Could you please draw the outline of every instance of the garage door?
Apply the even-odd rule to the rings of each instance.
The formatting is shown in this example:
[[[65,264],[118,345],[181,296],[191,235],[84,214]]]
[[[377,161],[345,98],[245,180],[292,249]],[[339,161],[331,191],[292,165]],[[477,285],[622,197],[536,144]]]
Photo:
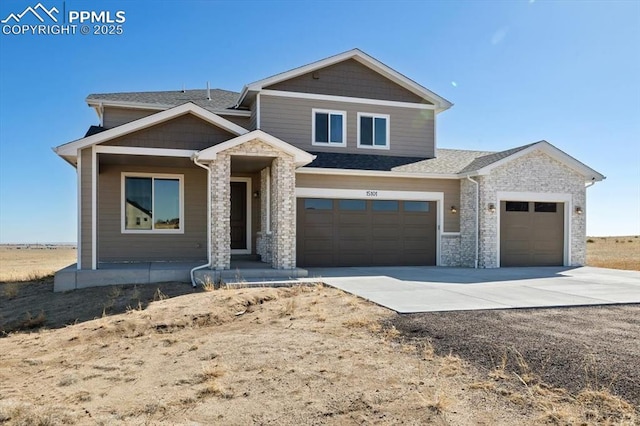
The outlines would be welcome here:
[[[402,265],[436,265],[436,203],[424,201],[324,199],[302,198],[297,200],[297,264],[302,267],[325,266],[379,266]]]
[[[561,266],[564,262],[564,203],[509,201],[501,201],[500,228],[500,266]]]

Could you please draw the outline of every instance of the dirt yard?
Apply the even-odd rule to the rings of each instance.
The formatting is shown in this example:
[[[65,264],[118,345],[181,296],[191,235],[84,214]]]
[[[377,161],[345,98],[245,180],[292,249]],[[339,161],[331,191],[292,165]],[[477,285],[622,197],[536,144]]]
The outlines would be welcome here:
[[[640,306],[631,306],[445,313],[402,316],[337,290],[321,286],[286,288],[225,289],[210,291],[181,283],[139,286],[110,286],[54,294],[51,276],[32,281],[0,282],[0,424],[14,425],[51,424],[266,424],[289,425],[316,424],[434,424],[438,425],[639,424],[640,408],[637,337],[640,333]],[[38,268],[27,261],[31,255],[21,249],[26,260],[17,255],[12,258],[25,266],[10,275],[24,281]],[[3,253],[1,273],[11,267]]]

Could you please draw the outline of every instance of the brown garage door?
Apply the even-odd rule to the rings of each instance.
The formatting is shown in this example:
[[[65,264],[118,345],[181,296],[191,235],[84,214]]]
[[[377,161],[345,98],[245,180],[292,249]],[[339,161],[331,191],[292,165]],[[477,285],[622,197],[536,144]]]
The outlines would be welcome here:
[[[563,266],[564,240],[564,203],[508,201],[502,201],[501,205],[500,226],[500,266]]]
[[[321,199],[298,199],[297,214],[297,262],[299,266],[378,266],[401,265],[435,265],[436,251],[436,203],[424,201]]]

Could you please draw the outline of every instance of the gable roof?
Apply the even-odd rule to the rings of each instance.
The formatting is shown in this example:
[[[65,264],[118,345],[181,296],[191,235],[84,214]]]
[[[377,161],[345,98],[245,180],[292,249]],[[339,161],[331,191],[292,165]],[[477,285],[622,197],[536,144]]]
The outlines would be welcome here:
[[[219,89],[212,89],[209,91],[210,99],[208,99],[207,89],[198,89],[196,90],[174,91],[140,92],[110,93],[91,94],[85,99],[89,106],[97,107],[101,104],[110,106],[164,110],[190,102],[195,104],[211,112],[229,114],[238,113],[233,108],[240,93],[237,92]]]
[[[215,160],[218,153],[253,140],[258,140],[267,144],[294,157],[295,166],[303,166],[313,161],[315,156],[261,130],[255,130],[202,150],[194,154],[196,159],[202,161],[208,161]]]
[[[239,106],[248,94],[257,92],[268,86],[335,64],[349,59],[353,59],[373,70],[415,94],[432,103],[436,106],[436,112],[440,112],[450,108],[453,104],[444,98],[438,95],[414,81],[360,50],[356,48],[291,70],[245,85],[235,105]]]
[[[483,175],[490,173],[495,168],[537,150],[541,151],[584,176],[586,181],[600,181],[606,178],[603,175],[567,154],[546,141],[545,140],[498,152],[443,149],[437,149],[436,158],[428,159],[405,165],[394,167],[393,171],[402,172],[448,174],[454,174],[460,177]]]
[[[348,169],[355,170],[390,171],[396,167],[415,163],[426,159],[423,157],[406,157],[370,154],[354,154],[342,153],[320,152],[309,152],[317,157],[311,164],[306,167],[313,168]]]
[[[235,135],[242,135],[248,133],[248,130],[192,103],[188,103],[127,123],[117,127],[92,134],[81,139],[64,144],[54,148],[55,152],[66,159],[76,157],[78,150],[138,131],[172,119],[187,114],[192,114]]]

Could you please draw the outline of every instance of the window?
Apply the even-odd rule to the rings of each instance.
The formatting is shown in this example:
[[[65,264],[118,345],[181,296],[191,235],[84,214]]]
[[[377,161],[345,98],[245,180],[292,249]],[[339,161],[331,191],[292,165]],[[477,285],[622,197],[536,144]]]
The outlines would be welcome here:
[[[404,201],[404,211],[407,212],[429,212],[429,202],[425,201]]]
[[[389,149],[389,115],[358,113],[358,148]]]
[[[122,232],[129,233],[183,233],[183,175],[122,174]]]
[[[366,200],[353,200],[345,199],[343,200],[339,200],[339,209],[346,211],[362,211],[366,210]]]
[[[346,146],[346,112],[342,111],[333,111],[313,109],[312,113],[313,115],[313,134],[312,145],[323,145],[328,144],[340,146]]]
[[[333,200],[329,199],[304,199],[304,210],[333,210]]]
[[[529,204],[530,203],[526,202],[507,201],[506,204],[506,211],[511,212],[528,212],[529,210]]]
[[[557,211],[557,203],[541,202],[535,202],[534,205],[534,211],[537,212],[541,212],[556,213]]]
[[[372,202],[372,210],[375,211],[398,211],[399,207],[399,203],[398,201],[388,200],[375,200],[373,201]]]

